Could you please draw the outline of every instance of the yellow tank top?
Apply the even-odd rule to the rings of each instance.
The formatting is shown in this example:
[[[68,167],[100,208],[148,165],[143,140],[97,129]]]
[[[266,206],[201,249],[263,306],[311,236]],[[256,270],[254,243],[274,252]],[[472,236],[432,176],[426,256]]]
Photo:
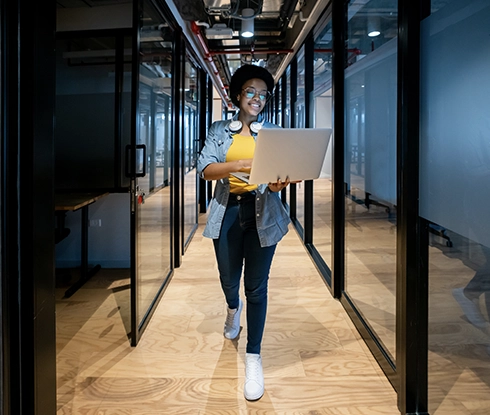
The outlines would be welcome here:
[[[233,137],[233,142],[228,150],[226,157],[226,162],[233,161],[242,159],[253,158],[255,147],[255,139],[251,136],[246,136],[235,134]],[[229,174],[230,190],[231,193],[240,194],[246,192],[255,190],[258,185],[250,185]]]

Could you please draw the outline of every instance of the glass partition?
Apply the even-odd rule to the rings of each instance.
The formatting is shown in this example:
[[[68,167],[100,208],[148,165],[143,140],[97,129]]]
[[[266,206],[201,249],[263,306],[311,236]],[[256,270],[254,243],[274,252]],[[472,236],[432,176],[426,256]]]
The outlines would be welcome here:
[[[283,122],[282,126],[285,128],[291,128],[291,111],[292,113],[291,106],[291,68],[289,65],[286,71],[286,83],[283,87],[285,90],[285,94],[282,96],[285,96],[285,100],[283,108]]]
[[[291,118],[292,118],[291,97],[291,64],[285,69],[285,78],[283,75],[281,78],[281,83],[282,111],[282,128],[291,128],[292,123]],[[282,199],[285,203],[290,201],[291,186],[289,186],[284,190],[282,192]],[[289,204],[289,208],[291,207]]]
[[[490,38],[488,28],[490,20],[490,3],[485,0],[469,0],[463,3],[459,1],[447,1],[435,12],[421,23],[421,124],[420,147],[420,215],[429,221],[430,236],[429,250],[429,409],[431,414],[456,414],[473,415],[490,413],[490,212],[490,110],[488,95],[490,88]]]
[[[170,193],[171,179],[169,175],[171,163],[170,151],[172,140],[172,114],[171,110],[172,100],[172,45],[173,33],[159,13],[154,9],[150,1],[144,1],[140,33],[140,55],[139,112],[139,128],[137,144],[146,146],[146,167],[144,176],[138,178],[137,253],[137,302],[137,322],[143,322],[156,297],[167,280],[171,271],[171,234]]]
[[[188,243],[197,226],[198,218],[198,194],[197,187],[198,185],[196,167],[198,146],[197,105],[198,90],[197,73],[196,67],[192,63],[187,56],[185,65],[184,86],[185,103],[184,101],[183,138],[184,145],[183,152],[183,164],[184,178],[183,182],[184,230],[184,246]]]
[[[306,124],[305,91],[306,93],[305,84],[305,48],[303,45],[297,54],[297,80],[295,114],[295,128],[305,128]],[[304,201],[305,193],[304,191],[305,183],[301,182],[296,185],[296,218],[301,227],[304,228],[304,213],[305,199]]]
[[[128,59],[131,49],[130,37],[124,37],[121,46],[119,42],[122,36],[113,31],[104,36],[95,36],[88,31],[74,34],[67,32],[58,34],[56,44],[57,61],[56,66],[56,115],[55,142],[55,191],[81,191],[108,190],[117,191],[130,185],[124,174],[123,167],[119,160],[124,159],[123,149],[130,139],[130,117],[121,112],[116,114],[116,109],[130,103],[130,78],[124,76],[118,65],[119,60]]]
[[[318,128],[332,128],[332,27],[330,21],[323,30],[316,38],[314,44],[314,79],[313,102],[314,123],[313,127]],[[330,141],[322,168],[320,178],[314,181],[314,198],[313,202],[314,206],[313,227],[313,244],[327,265],[331,264],[332,204],[332,141],[330,137]]]
[[[346,122],[345,151],[345,289],[354,305],[393,361],[395,354],[396,223],[396,147],[397,79],[397,0],[383,1],[383,7],[379,8],[379,1],[372,0],[363,2],[351,1],[348,8],[347,39],[347,67],[345,71],[345,114]]]
[[[283,121],[282,120],[282,78],[280,78],[275,88],[274,95],[277,96],[277,106],[275,109],[275,123],[280,126],[281,126]]]

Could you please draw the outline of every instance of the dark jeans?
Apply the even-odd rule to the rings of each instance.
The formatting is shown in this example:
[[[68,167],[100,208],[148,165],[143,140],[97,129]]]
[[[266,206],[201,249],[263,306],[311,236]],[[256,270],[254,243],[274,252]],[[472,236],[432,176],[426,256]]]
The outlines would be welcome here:
[[[240,283],[242,269],[244,269],[244,283],[246,300],[247,334],[247,353],[260,353],[261,345],[266,318],[268,283],[269,273],[276,245],[261,248],[256,228],[255,211],[255,196],[254,192],[238,197],[231,194],[222,225],[219,239],[213,239],[222,288],[229,308],[234,309],[238,308]]]

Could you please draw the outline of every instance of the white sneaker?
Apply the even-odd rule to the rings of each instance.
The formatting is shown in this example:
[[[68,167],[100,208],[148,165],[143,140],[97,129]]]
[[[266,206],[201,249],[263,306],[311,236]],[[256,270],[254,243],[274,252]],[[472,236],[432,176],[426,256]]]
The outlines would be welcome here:
[[[490,325],[488,321],[486,321],[481,312],[478,299],[471,300],[470,298],[466,297],[464,293],[463,288],[455,288],[452,292],[455,299],[456,299],[468,320],[475,326],[479,328],[484,329]]]
[[[227,308],[227,315],[224,327],[224,337],[231,340],[235,339],[238,335],[240,331],[240,315],[243,307],[243,303],[241,299],[239,299],[239,305],[237,309],[233,309]]]
[[[261,356],[257,354],[246,353],[245,381],[244,388],[244,395],[247,400],[252,401],[260,399],[264,393],[264,380],[262,366]]]

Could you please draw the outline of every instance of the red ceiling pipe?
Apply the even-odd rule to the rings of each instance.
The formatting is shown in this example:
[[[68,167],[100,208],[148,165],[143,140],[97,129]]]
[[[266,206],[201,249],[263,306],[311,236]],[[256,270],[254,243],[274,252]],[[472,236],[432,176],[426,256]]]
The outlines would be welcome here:
[[[219,72],[211,55],[208,48],[207,44],[202,35],[200,27],[194,22],[196,21],[191,21],[191,29],[196,36],[200,43],[203,49],[205,59],[208,60],[212,70],[214,72],[215,78],[219,85],[222,93],[225,99],[230,107],[230,100],[226,89],[220,77]]]

